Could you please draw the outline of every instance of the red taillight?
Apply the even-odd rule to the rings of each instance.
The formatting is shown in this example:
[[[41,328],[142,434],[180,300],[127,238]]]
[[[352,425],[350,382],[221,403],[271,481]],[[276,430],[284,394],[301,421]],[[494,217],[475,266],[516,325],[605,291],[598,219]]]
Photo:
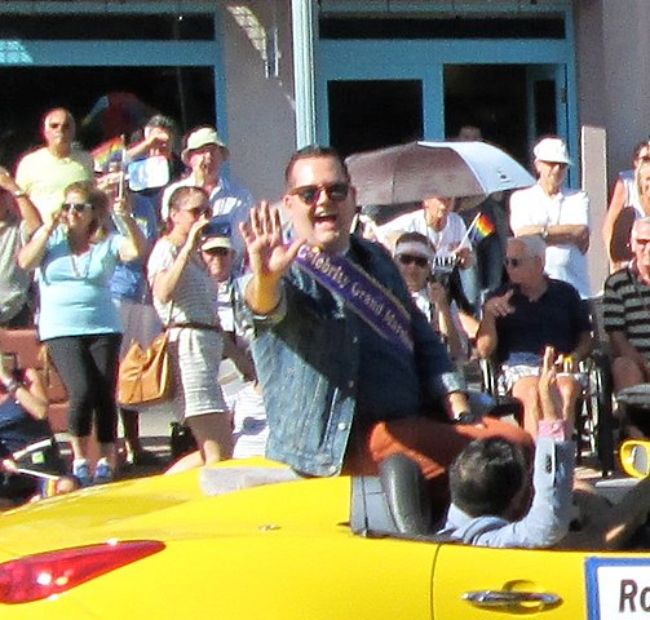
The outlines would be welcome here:
[[[94,545],[54,551],[25,557],[0,564],[0,603],[24,603],[43,599],[68,590],[94,578],[163,550],[166,546],[161,541],[139,541],[111,542]]]

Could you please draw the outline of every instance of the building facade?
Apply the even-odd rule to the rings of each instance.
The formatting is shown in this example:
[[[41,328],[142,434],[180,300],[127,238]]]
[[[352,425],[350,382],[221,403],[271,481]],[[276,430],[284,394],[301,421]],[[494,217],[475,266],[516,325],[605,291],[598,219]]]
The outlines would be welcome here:
[[[3,77],[0,155],[2,164],[11,165],[21,151],[38,142],[37,121],[44,110],[56,104],[70,107],[80,123],[80,137],[89,148],[110,128],[101,98],[114,93],[133,93],[146,107],[174,116],[183,130],[202,123],[215,123],[231,147],[230,172],[249,186],[256,196],[276,199],[281,193],[283,163],[295,145],[315,141],[333,144],[345,153],[418,138],[439,139],[455,135],[463,124],[480,127],[485,138],[507,149],[523,163],[528,163],[531,145],[540,134],[557,133],[565,138],[578,164],[570,177],[573,186],[587,181],[592,193],[595,232],[606,205],[606,191],[618,170],[629,167],[631,150],[637,141],[649,135],[650,99],[645,67],[650,61],[650,4],[645,0],[191,0],[54,1],[7,0],[0,5],[0,61]],[[598,130],[592,140],[585,127]]]

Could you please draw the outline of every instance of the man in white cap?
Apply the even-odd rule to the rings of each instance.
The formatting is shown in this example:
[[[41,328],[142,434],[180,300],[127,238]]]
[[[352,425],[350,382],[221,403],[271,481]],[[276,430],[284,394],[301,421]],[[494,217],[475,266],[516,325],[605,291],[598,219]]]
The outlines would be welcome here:
[[[246,189],[225,178],[221,173],[222,166],[229,157],[229,150],[213,126],[200,126],[190,131],[186,136],[181,157],[183,161],[191,170],[190,174],[179,181],[168,186],[163,195],[161,203],[161,217],[164,222],[169,214],[169,199],[176,188],[183,186],[197,186],[203,188],[208,194],[214,216],[223,215],[230,222],[233,248],[235,252],[235,262],[234,271],[237,275],[241,269],[244,255],[244,244],[239,231],[239,223],[247,221],[253,201],[251,193]]]
[[[564,141],[557,137],[546,137],[539,141],[533,151],[535,157],[534,164],[539,177],[537,183],[531,187],[513,193],[510,200],[510,224],[515,236],[539,234],[547,244],[546,257],[546,272],[550,277],[567,282],[577,289],[582,299],[589,299],[590,293],[586,253],[589,246],[589,200],[585,192],[568,190],[562,187],[568,166],[572,164]]]

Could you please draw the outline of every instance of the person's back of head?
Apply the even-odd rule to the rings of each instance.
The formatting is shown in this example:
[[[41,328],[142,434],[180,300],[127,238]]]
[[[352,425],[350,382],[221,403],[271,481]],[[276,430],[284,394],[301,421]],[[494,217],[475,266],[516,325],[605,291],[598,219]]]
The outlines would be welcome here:
[[[491,515],[511,518],[514,511],[519,510],[528,475],[526,457],[521,447],[501,438],[473,440],[458,456],[449,470],[451,502],[468,515],[474,517]]]

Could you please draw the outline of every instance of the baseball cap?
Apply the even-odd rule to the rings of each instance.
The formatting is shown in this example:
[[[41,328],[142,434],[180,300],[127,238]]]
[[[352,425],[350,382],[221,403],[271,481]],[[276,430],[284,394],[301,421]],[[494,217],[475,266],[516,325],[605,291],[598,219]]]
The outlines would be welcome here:
[[[533,150],[534,155],[536,160],[553,163],[562,163],[570,166],[573,163],[569,157],[566,145],[562,139],[550,137],[548,138],[544,138],[537,143]]]
[[[182,161],[187,164],[189,157],[191,151],[198,149],[211,144],[220,147],[225,153],[225,157],[228,158],[228,149],[225,143],[220,137],[215,129],[211,127],[202,127],[193,131],[187,136],[185,146],[181,154]]]
[[[231,241],[229,237],[221,236],[214,237],[210,237],[205,240],[201,246],[201,250],[206,252],[213,249],[220,248],[224,248],[232,250],[233,248]]]

